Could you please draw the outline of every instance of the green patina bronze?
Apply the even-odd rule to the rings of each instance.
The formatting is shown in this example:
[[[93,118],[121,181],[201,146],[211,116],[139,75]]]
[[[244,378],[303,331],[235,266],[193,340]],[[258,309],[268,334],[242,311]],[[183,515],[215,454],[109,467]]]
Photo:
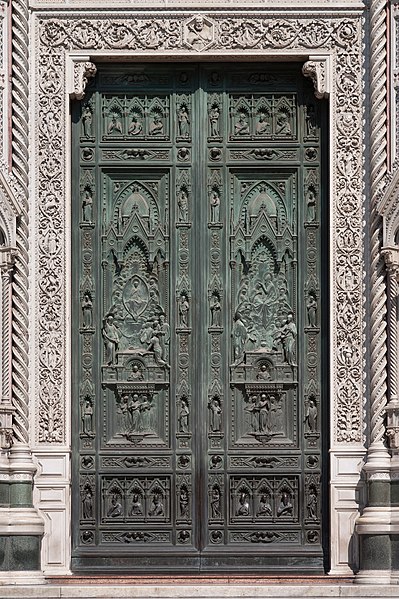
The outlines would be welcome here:
[[[149,64],[101,68],[84,101],[74,106],[72,239],[73,247],[73,363],[72,382],[74,409],[73,566],[74,570],[129,571],[214,570],[323,571],[323,524],[327,512],[322,474],[327,472],[322,447],[327,441],[328,386],[320,384],[326,376],[323,323],[326,315],[327,221],[321,133],[325,111],[297,66],[257,64]]]

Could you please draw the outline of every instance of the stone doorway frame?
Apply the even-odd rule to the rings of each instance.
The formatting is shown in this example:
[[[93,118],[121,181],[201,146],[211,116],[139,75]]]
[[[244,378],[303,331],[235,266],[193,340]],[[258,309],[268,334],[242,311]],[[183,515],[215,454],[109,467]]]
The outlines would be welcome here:
[[[70,357],[70,208],[71,200],[70,169],[71,147],[69,105],[70,99],[82,99],[88,78],[96,72],[95,63],[101,61],[196,61],[207,60],[302,61],[305,75],[312,78],[317,98],[329,97],[330,107],[329,167],[330,171],[330,394],[331,398],[330,481],[331,547],[331,574],[348,574],[357,563],[356,545],[353,541],[354,525],[359,506],[359,474],[365,454],[364,439],[364,341],[363,222],[365,201],[363,175],[363,73],[362,22],[363,6],[361,2],[316,16],[285,9],[250,12],[208,10],[196,13],[160,11],[113,13],[35,12],[33,20],[36,49],[32,147],[37,150],[31,158],[34,177],[31,198],[32,223],[31,234],[35,241],[34,276],[36,293],[31,324],[32,354],[31,447],[39,466],[39,475],[35,482],[35,503],[45,516],[46,528],[42,551],[42,564],[46,574],[68,574],[70,555],[70,433],[71,404],[69,379]],[[188,34],[197,17],[201,17],[207,33],[196,41]]]

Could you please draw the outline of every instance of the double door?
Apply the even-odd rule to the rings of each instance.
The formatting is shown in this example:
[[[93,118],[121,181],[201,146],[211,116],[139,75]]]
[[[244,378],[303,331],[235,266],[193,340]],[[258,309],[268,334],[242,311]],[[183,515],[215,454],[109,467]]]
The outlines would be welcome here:
[[[322,471],[326,391],[321,385],[325,352],[321,338],[324,287],[322,279],[324,208],[321,134],[324,110],[296,65],[234,64],[148,64],[101,68],[84,101],[73,106],[73,201],[72,214],[73,314],[72,323],[73,357],[72,382],[74,408],[73,567],[74,571],[173,571],[284,570],[322,571],[323,565],[323,519],[325,512]]]

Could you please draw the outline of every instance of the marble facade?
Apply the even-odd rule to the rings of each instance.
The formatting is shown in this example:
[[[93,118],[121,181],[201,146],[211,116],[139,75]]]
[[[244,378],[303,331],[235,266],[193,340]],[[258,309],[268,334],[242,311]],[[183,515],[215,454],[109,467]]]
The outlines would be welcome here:
[[[390,28],[394,34],[396,7],[377,0],[284,0],[267,2],[260,0],[150,0],[143,9],[141,0],[113,0],[112,9],[102,0],[14,0],[11,11],[4,0],[0,0],[0,94],[2,171],[0,181],[0,227],[8,235],[1,253],[3,329],[11,330],[1,348],[3,368],[0,482],[34,479],[32,508],[24,508],[31,518],[23,533],[39,537],[43,531],[40,568],[45,575],[68,574],[70,565],[71,397],[69,381],[70,361],[70,215],[71,193],[70,170],[70,101],[83,98],[86,85],[100,61],[191,60],[303,61],[303,75],[312,79],[316,97],[330,104],[329,142],[330,196],[330,369],[331,409],[330,466],[331,574],[349,575],[360,569],[359,581],[396,581],[386,561],[375,568],[363,566],[359,552],[363,536],[372,545],[370,537],[389,545],[387,537],[399,534],[399,515],[393,501],[377,499],[399,479],[397,454],[399,439],[396,302],[399,258],[397,234],[399,222],[397,174],[394,167],[393,104],[388,40]],[[212,39],[193,47],[187,36],[187,24],[194,14],[202,15],[212,26]],[[4,507],[0,509],[0,535],[23,534],[13,531]],[[6,280],[10,267],[13,271],[12,290]],[[377,494],[374,505],[367,499]],[[38,571],[33,578],[42,581]]]

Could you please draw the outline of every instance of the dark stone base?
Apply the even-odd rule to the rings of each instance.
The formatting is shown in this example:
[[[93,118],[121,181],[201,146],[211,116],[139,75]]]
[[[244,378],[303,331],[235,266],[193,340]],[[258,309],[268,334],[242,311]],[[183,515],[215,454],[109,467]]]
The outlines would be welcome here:
[[[41,537],[35,536],[13,535],[15,536],[0,536],[0,571],[29,571],[40,570],[40,547]]]

